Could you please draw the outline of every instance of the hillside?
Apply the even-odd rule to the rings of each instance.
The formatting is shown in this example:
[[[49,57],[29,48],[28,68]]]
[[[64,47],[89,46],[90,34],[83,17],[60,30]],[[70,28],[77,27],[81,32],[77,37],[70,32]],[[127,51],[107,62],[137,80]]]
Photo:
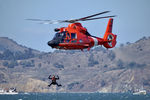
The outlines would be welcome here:
[[[32,50],[33,53],[37,54],[41,53],[39,51],[31,49],[32,48],[28,48],[24,46],[18,44],[14,41],[13,40],[6,37],[0,37],[0,53],[5,52],[3,51],[10,50],[12,52],[20,52],[25,53],[27,51]]]
[[[111,50],[107,50],[102,47],[98,47],[89,51],[69,51],[57,50],[52,53],[34,53],[34,56],[26,58],[25,59],[23,54],[19,57],[23,57],[23,59],[14,58],[17,56],[13,56],[13,59],[1,58],[0,63],[0,87],[16,87],[18,91],[39,92],[57,92],[55,91],[62,92],[94,92],[98,91],[103,92],[128,92],[143,88],[150,92],[150,60],[149,62],[150,56],[150,37],[148,38],[143,38],[134,43],[129,43],[121,46],[117,48]],[[60,88],[53,86],[50,88],[46,87],[49,84],[49,80],[47,78],[50,74],[59,75],[61,79],[57,82],[62,84],[62,87]],[[12,48],[14,49],[9,49],[12,52],[21,50],[25,50],[21,46],[15,43],[18,49]],[[1,55],[3,55],[6,50],[2,44],[2,42],[0,46],[2,52]],[[15,62],[14,67],[7,66],[13,63],[11,62]],[[8,50],[11,43],[11,42],[6,45]],[[0,37],[0,41],[2,41],[1,39]]]

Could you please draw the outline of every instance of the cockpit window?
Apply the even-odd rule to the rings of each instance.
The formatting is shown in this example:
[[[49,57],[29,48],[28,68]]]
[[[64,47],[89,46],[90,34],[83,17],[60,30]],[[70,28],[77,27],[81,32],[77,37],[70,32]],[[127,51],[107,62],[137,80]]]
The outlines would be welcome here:
[[[76,33],[71,33],[71,39],[76,39]]]
[[[54,39],[58,37],[59,37],[59,33],[56,33],[54,37]]]
[[[60,33],[56,33],[54,37],[54,39],[57,38],[61,38],[59,37],[64,38],[66,37],[66,32],[62,32]]]
[[[73,43],[77,42],[76,38],[77,40],[77,34],[75,33],[69,33],[66,31],[62,31],[64,32],[60,32],[56,33],[53,39],[53,41],[57,42],[58,43],[70,42],[71,39],[72,42]]]

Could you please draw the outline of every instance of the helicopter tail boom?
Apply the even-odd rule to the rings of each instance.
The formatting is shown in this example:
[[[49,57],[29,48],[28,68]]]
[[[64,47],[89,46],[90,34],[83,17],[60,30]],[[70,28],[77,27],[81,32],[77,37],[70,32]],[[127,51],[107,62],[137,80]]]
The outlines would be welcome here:
[[[116,45],[116,41],[117,35],[116,35],[112,33],[113,20],[114,19],[110,18],[107,25],[106,31],[103,38],[104,40],[104,45],[103,43],[104,47],[108,48],[112,48]]]

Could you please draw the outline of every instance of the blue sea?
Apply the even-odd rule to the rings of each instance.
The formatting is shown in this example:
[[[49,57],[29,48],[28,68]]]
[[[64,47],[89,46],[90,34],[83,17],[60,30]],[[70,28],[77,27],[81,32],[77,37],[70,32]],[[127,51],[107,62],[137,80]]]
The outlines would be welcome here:
[[[0,100],[150,100],[150,94],[144,95],[135,95],[127,93],[29,93],[25,94],[21,93],[20,94],[12,95],[0,95]]]

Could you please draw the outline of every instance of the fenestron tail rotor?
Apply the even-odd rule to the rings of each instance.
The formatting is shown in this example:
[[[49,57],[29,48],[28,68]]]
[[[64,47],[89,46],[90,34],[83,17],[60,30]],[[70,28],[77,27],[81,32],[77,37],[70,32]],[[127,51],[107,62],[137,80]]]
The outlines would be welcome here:
[[[65,23],[73,23],[81,21],[86,21],[100,19],[108,18],[112,17],[110,18],[115,17],[117,17],[115,15],[111,16],[97,17],[94,16],[96,16],[104,14],[109,12],[111,11],[105,11],[103,12],[102,12],[88,16],[76,19],[68,20],[49,20],[35,19],[25,19],[27,20],[36,21],[40,23],[41,24],[52,24]],[[91,17],[95,17],[96,18],[93,18]]]

